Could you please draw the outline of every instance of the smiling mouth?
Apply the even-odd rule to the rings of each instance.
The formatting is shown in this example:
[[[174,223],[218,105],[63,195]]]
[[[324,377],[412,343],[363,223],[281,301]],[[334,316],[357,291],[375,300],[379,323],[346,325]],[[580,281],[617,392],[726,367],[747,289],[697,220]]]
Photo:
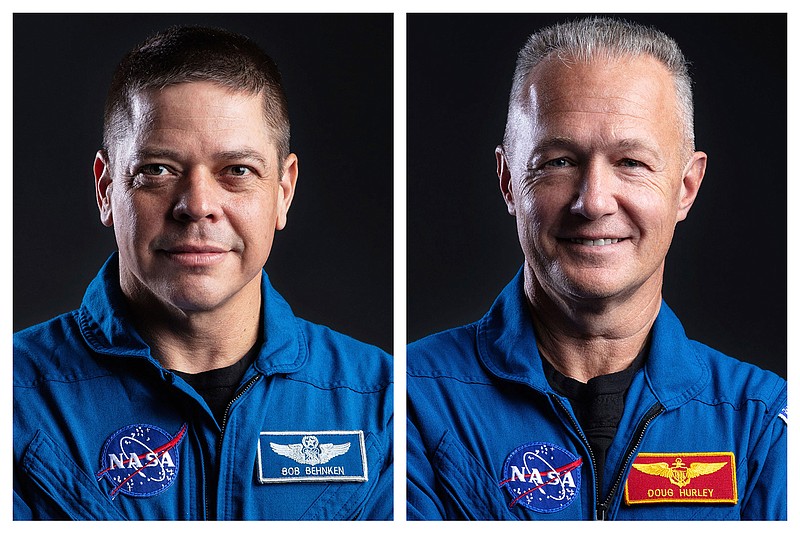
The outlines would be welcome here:
[[[590,239],[570,238],[569,241],[573,243],[582,245],[587,246],[604,246],[617,243],[625,239],[620,238],[612,238]]]

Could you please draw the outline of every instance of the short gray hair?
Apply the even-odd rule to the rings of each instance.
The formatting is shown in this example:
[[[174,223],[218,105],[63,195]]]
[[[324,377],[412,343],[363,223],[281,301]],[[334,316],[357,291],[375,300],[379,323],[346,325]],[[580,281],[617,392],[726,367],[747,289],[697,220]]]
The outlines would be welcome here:
[[[674,80],[679,113],[689,149],[694,150],[694,129],[692,83],[689,73],[688,63],[678,45],[673,39],[657,29],[626,21],[604,17],[590,17],[558,24],[543,29],[531,35],[518,54],[509,103],[509,120],[506,126],[504,142],[506,149],[510,148],[510,119],[513,107],[523,98],[527,79],[532,69],[545,60],[553,56],[563,60],[570,59],[586,63],[594,58],[614,58],[629,56],[649,55],[663,64],[672,75]]]

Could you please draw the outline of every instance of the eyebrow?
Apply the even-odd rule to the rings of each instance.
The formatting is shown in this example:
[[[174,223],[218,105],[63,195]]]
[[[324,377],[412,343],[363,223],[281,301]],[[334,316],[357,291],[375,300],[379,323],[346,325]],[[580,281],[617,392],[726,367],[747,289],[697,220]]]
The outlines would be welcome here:
[[[228,161],[233,160],[247,160],[254,161],[266,168],[270,167],[268,162],[261,153],[255,150],[247,149],[243,149],[239,150],[232,150],[213,153],[214,158]]]
[[[557,137],[551,137],[544,139],[538,143],[534,146],[534,150],[541,150],[550,148],[569,147],[575,146],[577,144],[575,140],[570,137],[555,136]]]
[[[580,148],[580,144],[574,138],[565,136],[556,136],[545,138],[534,146],[532,153],[540,152],[552,148],[565,148],[576,149]],[[635,138],[624,138],[610,145],[611,148],[629,150],[642,150],[647,152],[657,159],[663,159],[659,150],[651,144]]]
[[[638,139],[621,139],[617,145],[619,148],[643,150],[648,152],[655,157],[661,158],[659,149],[649,143],[645,142]]]
[[[133,153],[133,159],[138,160],[153,158],[173,159],[177,159],[177,153],[173,151],[164,149],[139,149]]]
[[[259,151],[245,148],[246,149],[228,150],[212,153],[211,157],[216,160],[229,161],[243,161],[241,160],[253,161],[267,168],[269,163]],[[181,156],[178,152],[167,149],[152,149],[144,148],[135,152],[134,156],[137,160],[153,158],[180,160]]]

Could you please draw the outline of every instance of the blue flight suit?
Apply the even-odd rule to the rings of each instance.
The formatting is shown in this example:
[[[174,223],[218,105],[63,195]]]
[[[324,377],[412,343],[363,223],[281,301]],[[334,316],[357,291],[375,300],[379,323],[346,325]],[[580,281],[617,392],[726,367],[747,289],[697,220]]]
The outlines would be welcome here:
[[[688,338],[674,313],[663,303],[651,332],[650,348],[644,368],[635,375],[627,393],[623,415],[607,455],[600,487],[591,449],[568,400],[555,392],[545,377],[523,289],[521,270],[480,321],[422,339],[408,346],[408,519],[413,520],[469,519],[480,520],[696,520],[787,519],[787,473],[786,382],[777,375],[729,357]],[[662,466],[640,466],[652,454]],[[727,501],[713,501],[727,489]]]
[[[131,325],[119,286],[117,256],[113,255],[89,286],[79,309],[14,335],[14,519],[299,520],[392,519],[392,361],[385,352],[294,316],[288,304],[272,287],[265,272],[262,277],[263,343],[220,427],[202,397],[180,377],[161,366]]]

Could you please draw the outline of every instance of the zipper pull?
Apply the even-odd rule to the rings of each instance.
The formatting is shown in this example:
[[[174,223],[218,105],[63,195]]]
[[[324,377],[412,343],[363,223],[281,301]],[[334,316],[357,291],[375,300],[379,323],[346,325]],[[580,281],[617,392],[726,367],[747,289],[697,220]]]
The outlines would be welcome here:
[[[607,520],[607,512],[608,508],[606,504],[601,503],[597,505],[595,519],[599,521],[603,521]]]

